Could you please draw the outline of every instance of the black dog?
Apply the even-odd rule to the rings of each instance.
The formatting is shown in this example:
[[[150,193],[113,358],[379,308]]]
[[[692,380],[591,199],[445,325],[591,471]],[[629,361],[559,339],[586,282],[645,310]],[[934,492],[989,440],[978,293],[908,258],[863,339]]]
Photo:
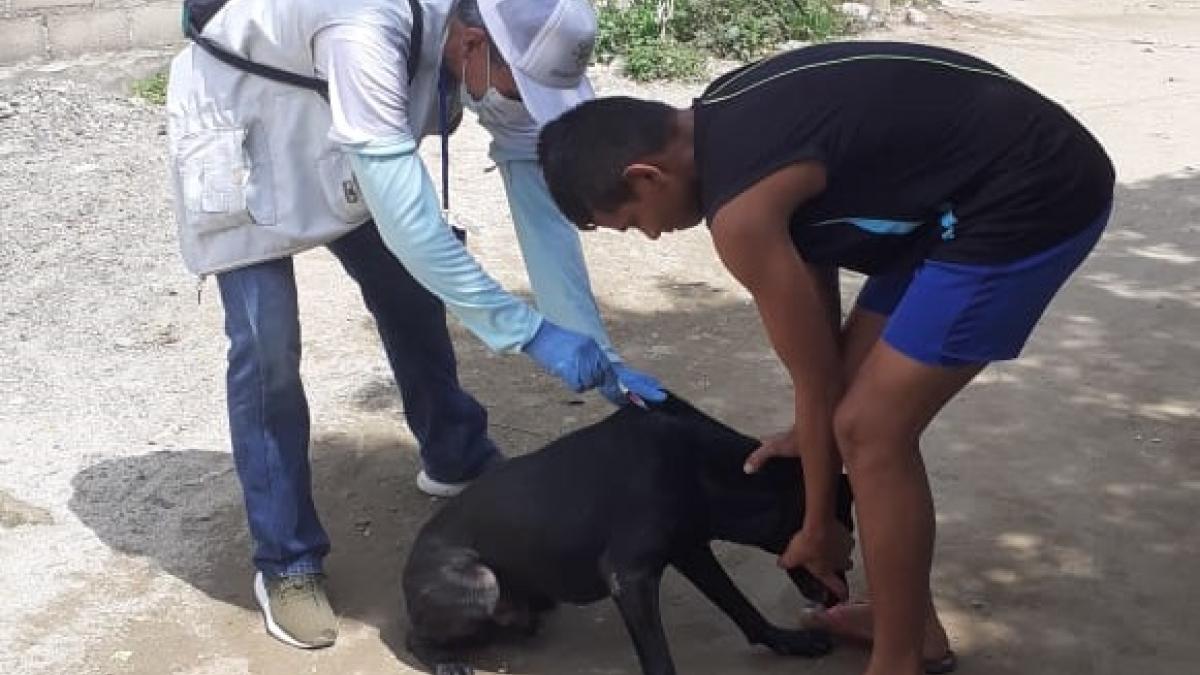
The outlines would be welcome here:
[[[417,536],[404,572],[403,586],[411,623],[407,648],[438,675],[470,675],[459,649],[481,642],[503,627],[535,632],[539,614],[560,602],[586,604],[613,596],[627,626],[645,675],[669,675],[675,672],[661,622],[658,601],[660,579],[668,564],[676,568],[734,621],[750,642],[786,655],[817,656],[831,650],[831,639],[821,631],[784,629],[770,624],[735,586],[711,551],[711,540],[725,540],[780,554],[802,523],[803,488],[799,460],[774,459],[752,476],[743,473],[744,460],[760,443],[717,422],[675,396],[645,409],[629,405],[602,421],[568,435],[531,454],[511,460],[482,477],[433,516]],[[789,573],[798,590],[811,600],[828,605],[834,600],[825,586],[801,569]],[[841,521],[851,528],[849,485],[843,478],[838,510]]]

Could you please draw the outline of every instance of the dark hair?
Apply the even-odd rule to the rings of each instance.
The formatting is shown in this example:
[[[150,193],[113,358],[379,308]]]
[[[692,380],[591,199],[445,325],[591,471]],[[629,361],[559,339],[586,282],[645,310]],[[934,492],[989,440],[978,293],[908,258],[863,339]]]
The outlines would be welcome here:
[[[627,97],[608,97],[587,102],[571,110],[544,127],[540,134],[538,151],[540,164],[551,194],[565,216],[580,228],[590,224],[595,210],[612,211],[630,198],[631,192],[623,176],[625,168],[641,159],[664,150],[672,132],[675,109],[664,103]]]

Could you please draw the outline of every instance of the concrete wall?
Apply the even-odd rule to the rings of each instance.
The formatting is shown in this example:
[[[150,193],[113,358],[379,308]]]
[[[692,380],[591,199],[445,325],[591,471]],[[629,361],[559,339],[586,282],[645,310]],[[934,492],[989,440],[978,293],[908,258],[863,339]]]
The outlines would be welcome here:
[[[179,44],[183,39],[180,27],[181,0],[0,0],[0,65],[33,59],[40,60],[66,57],[90,52],[111,51]]]

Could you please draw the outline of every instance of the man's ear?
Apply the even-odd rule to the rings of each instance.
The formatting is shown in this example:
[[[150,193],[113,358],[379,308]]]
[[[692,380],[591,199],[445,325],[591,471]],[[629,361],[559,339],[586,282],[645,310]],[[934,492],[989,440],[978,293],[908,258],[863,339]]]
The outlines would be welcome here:
[[[626,167],[623,172],[623,177],[634,193],[638,194],[647,188],[657,188],[666,183],[666,176],[662,169],[652,164],[640,163],[635,163]]]
[[[460,36],[462,55],[464,59],[473,51],[486,49],[488,37],[485,31],[479,27],[463,26]]]

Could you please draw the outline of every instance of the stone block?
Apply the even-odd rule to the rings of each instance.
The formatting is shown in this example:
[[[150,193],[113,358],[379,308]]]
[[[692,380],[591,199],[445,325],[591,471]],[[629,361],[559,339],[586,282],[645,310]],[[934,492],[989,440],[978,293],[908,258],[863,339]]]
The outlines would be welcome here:
[[[52,57],[56,58],[68,55],[100,51],[122,50],[130,48],[130,33],[128,17],[125,12],[118,10],[100,10],[78,14],[51,15],[46,17],[48,32],[48,45]]]
[[[181,27],[181,8],[179,2],[158,2],[135,8],[129,10],[132,46],[136,48],[152,47],[182,43],[184,39]]]
[[[12,11],[16,14],[27,13],[40,10],[49,9],[55,9],[77,7],[93,7],[93,0],[11,0],[11,5]]]
[[[12,63],[28,59],[46,56],[45,35],[42,17],[22,17],[18,18],[0,19],[0,63]]]

